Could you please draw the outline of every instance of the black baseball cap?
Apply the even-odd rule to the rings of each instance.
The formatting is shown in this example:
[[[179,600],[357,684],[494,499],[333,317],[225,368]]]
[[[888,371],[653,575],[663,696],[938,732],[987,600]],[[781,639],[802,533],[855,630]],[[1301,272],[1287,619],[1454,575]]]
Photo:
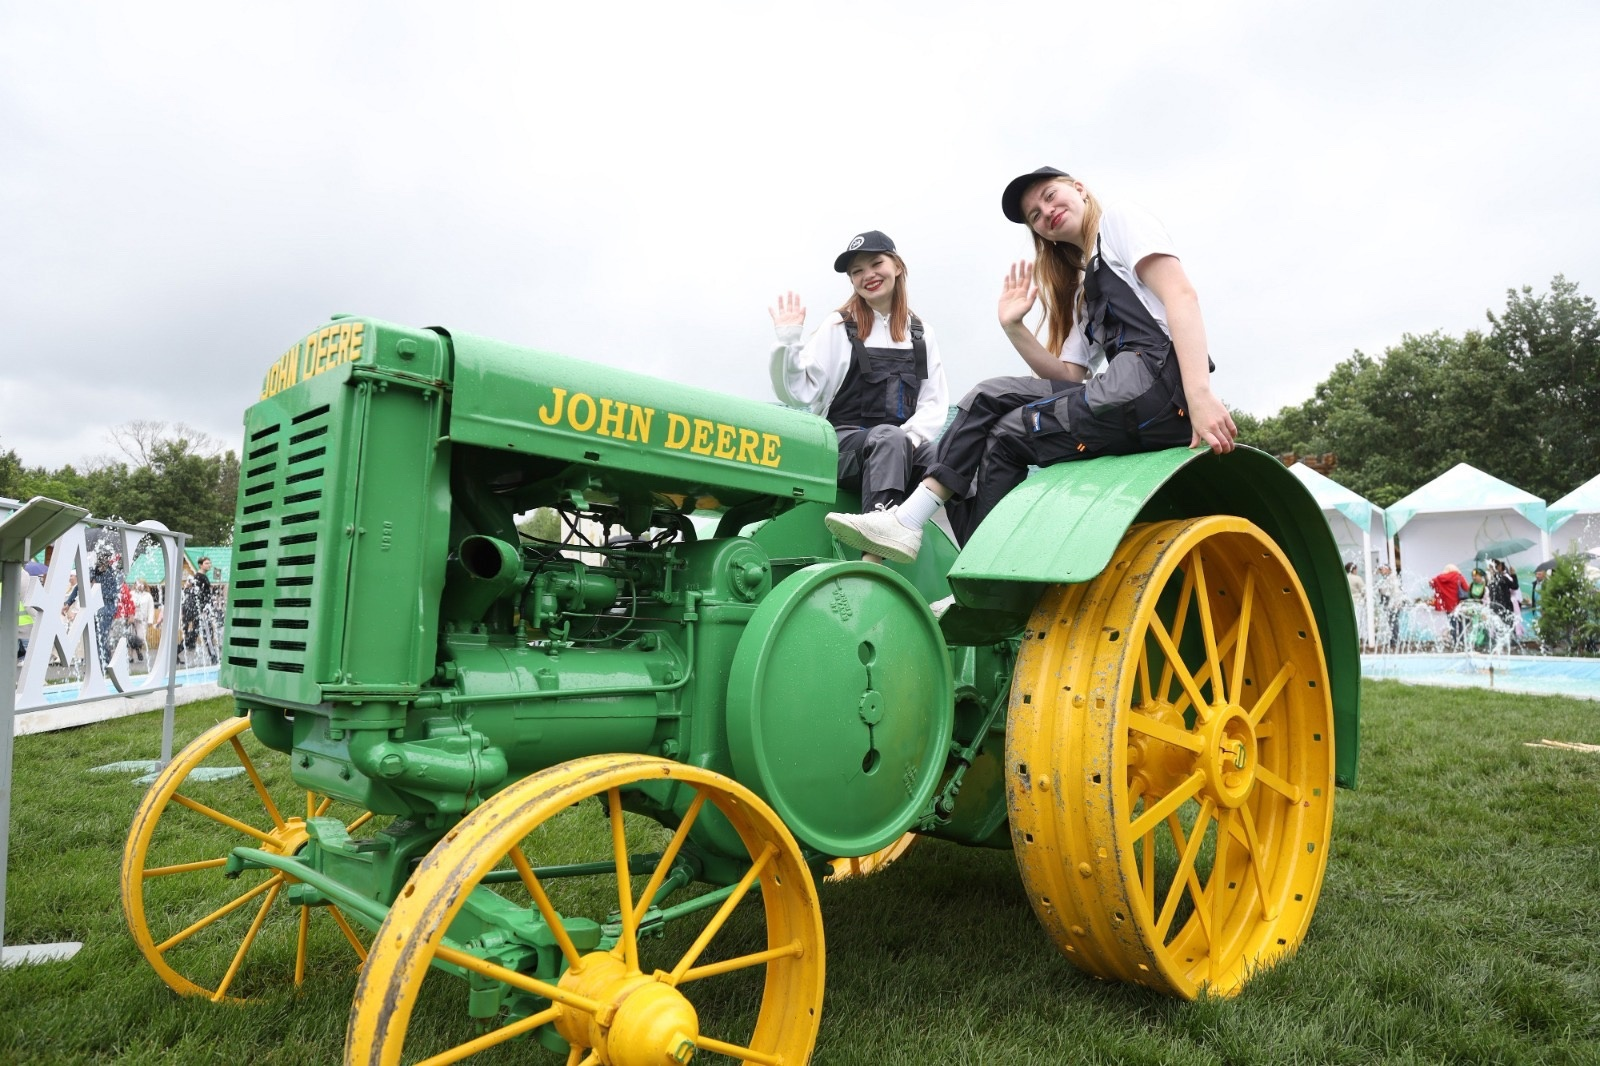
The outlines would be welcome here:
[[[835,272],[847,273],[849,261],[857,254],[864,252],[896,252],[895,244],[887,235],[880,231],[873,230],[857,234],[852,238],[847,247],[834,261]]]
[[[1055,177],[1071,177],[1065,172],[1050,166],[1043,166],[1029,173],[1016,177],[1006,186],[1002,196],[1002,209],[1006,218],[1014,223],[1026,224],[1021,208],[1021,201],[1025,193],[1037,183]]]

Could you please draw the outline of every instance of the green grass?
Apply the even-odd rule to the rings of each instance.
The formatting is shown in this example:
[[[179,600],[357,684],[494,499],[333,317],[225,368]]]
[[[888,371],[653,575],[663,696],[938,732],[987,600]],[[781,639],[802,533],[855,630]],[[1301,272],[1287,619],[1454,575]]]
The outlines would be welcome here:
[[[1339,793],[1327,880],[1310,934],[1299,955],[1258,978],[1237,999],[1179,1003],[1080,976],[1039,932],[1010,855],[925,842],[876,878],[820,887],[827,937],[828,991],[816,1056],[817,1063],[1155,1064],[1416,1063],[1600,1063],[1600,754],[1524,746],[1542,738],[1600,743],[1600,703],[1402,686],[1385,681],[1367,687],[1360,791]],[[249,1006],[217,1006],[172,995],[134,949],[120,914],[117,879],[122,844],[141,792],[126,775],[89,774],[92,765],[152,756],[159,748],[158,714],[17,740],[6,939],[11,945],[82,939],[86,946],[72,961],[0,971],[0,1063],[106,1062],[291,1064],[338,1061],[355,978],[354,957],[338,937],[324,934],[304,991],[262,981]],[[179,744],[229,712],[223,700],[179,709]],[[505,1061],[560,1063],[557,1056],[523,1045]]]

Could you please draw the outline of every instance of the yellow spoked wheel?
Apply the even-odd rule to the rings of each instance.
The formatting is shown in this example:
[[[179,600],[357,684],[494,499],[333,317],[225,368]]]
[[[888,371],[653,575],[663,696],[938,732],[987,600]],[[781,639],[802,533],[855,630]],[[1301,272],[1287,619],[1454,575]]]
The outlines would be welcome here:
[[[886,847],[862,856],[832,859],[830,863],[830,873],[823,879],[827,882],[839,882],[869,876],[880,871],[904,855],[918,840],[917,833],[907,832]]]
[[[221,722],[194,740],[161,772],[138,807],[123,854],[120,879],[123,912],[136,945],[164,981],[177,992],[219,1000],[242,998],[241,986],[248,991],[291,976],[297,987],[303,983],[310,953],[334,950],[352,952],[358,961],[366,950],[343,914],[333,906],[324,907],[333,921],[311,923],[310,907],[290,905],[286,891],[294,879],[272,870],[245,870],[237,879],[223,876],[231,849],[242,845],[281,855],[295,854],[307,841],[306,818],[316,816],[341,817],[352,831],[370,819],[370,813],[334,811],[328,799],[295,788],[289,783],[287,762],[255,741],[246,717]]]
[[[1333,809],[1333,718],[1326,669],[1315,619],[1293,568],[1270,538],[1243,518],[1219,516],[1134,526],[1104,572],[1090,583],[1054,587],[1043,596],[1030,621],[1014,676],[1007,731],[1008,810],[1022,876],[1040,921],[1057,945],[1083,970],[1103,978],[1135,982],[1170,995],[1233,994],[1257,970],[1297,947],[1309,924],[1324,875]]]
[[[813,881],[792,835],[766,804],[745,787],[712,771],[646,756],[608,755],[580,758],[525,778],[486,802],[445,836],[418,868],[378,931],[360,978],[347,1032],[347,1064],[453,1063],[549,1024],[569,1043],[571,1066],[626,1066],[731,1060],[766,1064],[807,1062],[817,1034],[824,983],[823,934]],[[641,933],[696,821],[719,816],[729,822],[750,858],[744,877],[696,910],[693,898],[674,907],[681,915],[653,937]],[[484,914],[515,927],[542,915],[564,966],[559,980],[545,980],[488,959],[507,939],[492,931],[461,944],[445,934],[451,927],[484,929]],[[464,993],[459,977],[465,976],[475,996],[531,997],[532,1012],[489,1029],[451,1030],[448,995]],[[623,792],[648,783],[688,788],[693,794],[681,823],[670,833],[654,822],[623,811]],[[569,859],[563,851],[608,838],[610,872],[600,877],[540,877],[534,864]],[[618,931],[611,950],[580,950],[562,922],[584,911],[603,922],[614,913]],[[708,1024],[702,1032],[699,1005],[709,1017],[733,1016],[743,1021]],[[641,868],[640,848],[659,849],[659,858]],[[754,891],[760,907],[739,907]],[[457,997],[453,1017],[465,1024]]]

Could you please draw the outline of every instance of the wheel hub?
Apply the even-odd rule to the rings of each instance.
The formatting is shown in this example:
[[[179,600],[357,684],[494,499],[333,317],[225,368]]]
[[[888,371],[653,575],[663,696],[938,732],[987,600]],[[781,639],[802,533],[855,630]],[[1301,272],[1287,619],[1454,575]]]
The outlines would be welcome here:
[[[283,826],[273,828],[268,834],[270,840],[262,842],[261,849],[270,853],[282,855],[296,855],[310,839],[303,818],[294,817],[286,819]]]
[[[606,1066],[683,1066],[693,1059],[699,1037],[698,1016],[691,1002],[665,980],[666,974],[647,975],[631,970],[611,952],[593,952],[583,957],[580,966],[568,970],[559,983],[561,988],[605,1005],[596,1016],[567,1007],[555,1024],[557,1029],[570,1043],[595,1049]]]
[[[1259,758],[1255,730],[1245,712],[1239,707],[1231,705],[1222,709],[1213,720],[1202,728],[1205,757],[1203,761],[1207,776],[1206,791],[1222,807],[1232,809],[1242,806],[1253,790]]]

